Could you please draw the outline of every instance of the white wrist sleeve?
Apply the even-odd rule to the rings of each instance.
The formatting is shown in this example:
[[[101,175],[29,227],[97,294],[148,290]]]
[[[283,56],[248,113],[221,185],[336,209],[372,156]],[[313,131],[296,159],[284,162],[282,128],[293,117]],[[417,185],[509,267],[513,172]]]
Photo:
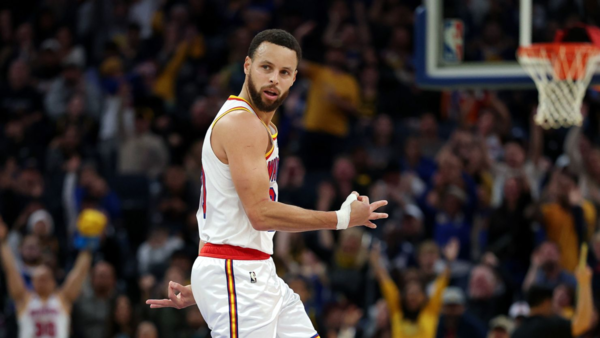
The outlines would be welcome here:
[[[351,206],[352,202],[357,200],[357,196],[354,194],[350,194],[342,205],[340,210],[336,211],[337,219],[337,224],[336,229],[339,230],[347,229],[349,225],[351,210]]]

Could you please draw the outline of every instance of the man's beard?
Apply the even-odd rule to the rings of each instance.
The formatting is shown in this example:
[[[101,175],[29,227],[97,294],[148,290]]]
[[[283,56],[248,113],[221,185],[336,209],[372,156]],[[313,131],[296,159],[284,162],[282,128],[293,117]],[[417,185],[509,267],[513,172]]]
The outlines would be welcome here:
[[[263,112],[268,112],[275,111],[282,103],[287,97],[289,93],[289,90],[283,93],[281,93],[279,97],[271,103],[267,103],[263,101],[262,97],[262,93],[263,89],[259,91],[255,86],[253,82],[250,74],[248,74],[248,86],[251,99],[252,103],[257,110]],[[269,88],[274,88],[273,86]]]

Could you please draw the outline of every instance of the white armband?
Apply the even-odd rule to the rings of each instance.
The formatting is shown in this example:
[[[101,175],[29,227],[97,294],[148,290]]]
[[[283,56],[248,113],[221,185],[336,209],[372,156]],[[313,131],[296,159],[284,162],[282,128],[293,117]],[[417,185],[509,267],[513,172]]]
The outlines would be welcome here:
[[[339,230],[347,229],[349,225],[351,212],[351,203],[357,200],[357,196],[351,193],[342,205],[340,210],[336,211],[337,219],[337,224],[336,229]]]

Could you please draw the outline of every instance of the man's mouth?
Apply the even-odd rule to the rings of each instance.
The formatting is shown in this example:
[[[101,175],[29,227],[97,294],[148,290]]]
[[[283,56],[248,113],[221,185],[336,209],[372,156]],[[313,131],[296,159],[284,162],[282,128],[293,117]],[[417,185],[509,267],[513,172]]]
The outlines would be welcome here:
[[[263,92],[268,98],[273,100],[277,99],[278,95],[278,94],[277,90],[273,89],[266,89],[268,90],[264,90]]]

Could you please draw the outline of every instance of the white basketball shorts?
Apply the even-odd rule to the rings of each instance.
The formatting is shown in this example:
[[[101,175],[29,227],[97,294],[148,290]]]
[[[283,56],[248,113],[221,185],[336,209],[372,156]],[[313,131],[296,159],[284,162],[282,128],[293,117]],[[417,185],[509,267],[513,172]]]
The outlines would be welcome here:
[[[192,291],[200,311],[212,332],[213,338],[244,338],[248,337],[273,338],[315,338],[319,337],[310,320],[298,295],[294,293],[284,281],[276,275],[275,264],[270,256],[257,250],[247,249],[225,245],[214,245],[207,242],[202,249],[192,268],[191,279]]]

